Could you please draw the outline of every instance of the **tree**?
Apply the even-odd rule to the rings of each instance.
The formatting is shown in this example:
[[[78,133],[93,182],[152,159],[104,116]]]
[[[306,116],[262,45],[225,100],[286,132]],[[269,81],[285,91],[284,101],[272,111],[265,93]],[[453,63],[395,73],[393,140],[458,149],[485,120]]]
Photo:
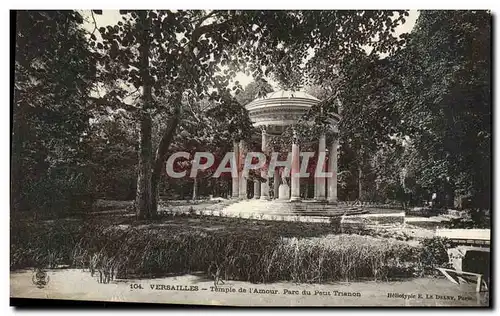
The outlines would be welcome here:
[[[399,130],[400,118],[398,111],[394,108],[393,81],[397,80],[390,58],[372,60],[369,56],[360,60],[357,66],[350,65],[344,69],[345,78],[351,77],[356,79],[350,81],[348,85],[344,84],[339,93],[339,97],[342,101],[342,120],[340,124],[341,136],[341,144],[355,152],[355,159],[351,163],[351,174],[357,174],[358,192],[358,199],[364,200],[366,192],[364,182],[373,182],[364,178],[371,173],[369,166],[369,160],[381,147],[393,145],[393,138]]]
[[[406,198],[404,190],[404,176],[405,157],[404,152],[405,148],[402,142],[395,138],[392,143],[383,144],[376,150],[374,154],[369,160],[369,169],[373,176],[370,182],[372,184],[372,188],[369,200],[374,201],[386,202],[387,200],[394,201],[406,202]]]
[[[490,208],[491,168],[491,75],[490,71],[491,13],[486,11],[422,11],[420,15],[407,47],[397,59],[400,68],[402,80],[398,88],[398,99],[396,104],[404,122],[402,132],[410,137],[417,156],[416,167],[419,175],[416,180],[420,185],[428,190],[442,190],[445,186],[449,187],[445,195],[453,195],[454,191],[460,195],[469,195],[473,197],[477,207]]]
[[[348,42],[340,45],[340,49],[334,49],[338,42],[330,43],[318,49],[308,63],[307,67],[310,80],[309,91],[323,100],[322,112],[326,115],[331,112],[341,112],[342,118],[339,128],[340,132],[341,158],[339,162],[339,170],[346,175],[355,176],[356,188],[353,187],[354,180],[343,177],[347,182],[344,189],[357,190],[357,199],[364,200],[363,183],[370,182],[365,175],[370,172],[369,167],[369,160],[380,146],[391,143],[391,136],[395,134],[399,123],[398,112],[393,109],[393,81],[398,79],[392,65],[391,58],[405,43],[405,34],[397,36],[394,31],[395,27],[404,22],[408,12],[404,11],[393,12],[389,11],[360,11],[355,13],[354,20],[360,23],[359,32],[342,37]],[[376,22],[370,27],[365,27],[364,23],[367,18]],[[322,125],[329,124],[326,120]],[[353,28],[353,23],[348,25]]]
[[[94,171],[94,177],[95,189],[99,194],[99,198],[106,198],[116,200],[131,200],[135,194],[137,175],[137,164],[138,132],[133,121],[125,111],[119,111],[100,115],[96,115],[90,128],[89,134],[89,138],[86,145],[88,151],[89,161]]]
[[[81,196],[92,186],[78,188],[79,182],[86,168],[86,151],[84,145],[88,133],[91,111],[94,105],[88,98],[95,82],[95,55],[90,51],[82,28],[83,18],[79,13],[72,11],[17,11],[15,15],[16,23],[16,35],[12,138],[12,164],[11,169],[13,209],[29,210],[65,208],[55,205],[63,200],[67,203],[80,200]],[[86,178],[91,178],[87,173]]]
[[[258,81],[253,81],[246,86],[243,91],[236,96],[237,101],[243,106],[245,106],[257,98],[265,96],[266,94],[274,91],[271,85],[266,81],[266,80],[262,79]]]
[[[107,93],[107,98],[113,97],[118,100],[118,106],[127,108],[138,115],[140,127],[139,156],[139,166],[136,205],[137,213],[140,218],[148,218],[156,215],[158,184],[163,164],[181,117],[181,105],[184,99],[192,94],[203,95],[212,87],[218,88],[222,94],[213,93],[211,98],[219,98],[223,95],[227,97],[228,93],[225,89],[226,83],[224,76],[214,76],[215,66],[223,60],[227,63],[228,58],[220,44],[211,43],[211,35],[219,36],[220,42],[228,41],[230,44],[230,39],[220,37],[226,33],[222,30],[230,26],[230,21],[223,21],[228,15],[223,13],[219,17],[215,12],[207,13],[200,11],[131,11],[123,12],[125,20],[117,25],[98,28],[103,40],[94,44],[97,48],[105,50],[108,54],[103,54],[102,63],[105,69],[102,79],[106,81],[120,81],[132,85],[131,89],[142,90],[141,102],[130,107],[122,102],[127,93],[124,89],[113,89]],[[152,155],[152,117],[164,113],[170,113],[169,122],[162,133],[155,158]],[[202,24],[207,20],[216,20],[211,24]],[[216,60],[209,60],[214,55]]]
[[[198,172],[199,176],[193,179],[193,192],[197,192],[197,185],[203,184],[207,191],[215,185],[212,181],[206,180],[213,175],[224,156],[229,152],[233,150],[233,137],[247,139],[251,136],[253,129],[250,120],[246,111],[241,105],[234,100],[232,103],[222,103],[206,99],[200,100],[193,98],[186,101],[186,109],[180,122],[178,128],[178,133],[174,138],[169,149],[169,155],[178,151],[184,151],[191,154],[190,160],[183,162],[183,169],[190,169],[195,152],[208,152],[214,154],[215,162],[212,167],[206,170]],[[222,174],[222,178],[230,179],[232,175],[228,174]],[[192,195],[196,198],[196,193]]]
[[[102,56],[102,64],[105,70],[102,79],[108,82],[118,81],[130,83],[135,90],[142,89],[141,103],[127,108],[139,114],[140,118],[140,140],[139,171],[136,203],[137,213],[140,218],[152,217],[156,213],[158,184],[160,174],[168,149],[180,120],[183,97],[195,94],[200,98],[210,95],[213,100],[231,99],[227,86],[229,77],[234,76],[237,67],[249,61],[249,56],[244,56],[243,51],[254,50],[252,45],[263,41],[268,34],[256,32],[250,33],[254,21],[261,19],[268,19],[268,14],[256,12],[245,14],[233,11],[140,11],[122,12],[127,16],[118,25],[98,28],[103,40],[93,43],[98,48],[106,51],[110,54]],[[169,111],[171,115],[168,126],[162,133],[154,162],[152,158],[151,129],[152,116]],[[109,103],[110,98],[118,99],[117,106],[124,106],[122,101],[127,93],[124,89],[114,88],[105,95]],[[157,103],[161,97],[167,104]],[[220,65],[229,67],[220,72]],[[255,73],[262,72],[260,68],[255,67]],[[234,54],[228,54],[232,48]],[[171,104],[171,109],[164,105]],[[287,14],[281,14],[285,19]]]

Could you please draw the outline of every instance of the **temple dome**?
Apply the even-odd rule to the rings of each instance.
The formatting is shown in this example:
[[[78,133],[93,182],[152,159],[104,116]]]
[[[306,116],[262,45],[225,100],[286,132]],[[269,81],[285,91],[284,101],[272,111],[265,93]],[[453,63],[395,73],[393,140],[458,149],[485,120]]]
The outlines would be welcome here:
[[[269,133],[274,134],[278,134],[282,132],[285,127],[296,124],[303,115],[313,106],[321,102],[320,100],[302,91],[290,91],[283,90],[272,92],[262,97],[256,99],[245,106],[247,110],[254,127],[266,126]]]
[[[256,99],[245,106],[245,108],[251,112],[258,109],[267,108],[278,107],[283,108],[305,108],[305,110],[320,102],[320,100],[302,91],[297,91],[281,90],[279,91],[271,92],[262,97]]]

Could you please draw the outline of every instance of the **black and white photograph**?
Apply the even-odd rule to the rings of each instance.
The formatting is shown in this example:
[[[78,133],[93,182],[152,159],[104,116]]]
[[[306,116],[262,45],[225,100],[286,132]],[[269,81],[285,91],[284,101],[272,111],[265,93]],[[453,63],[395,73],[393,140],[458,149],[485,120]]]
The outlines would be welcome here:
[[[17,307],[28,300],[96,302],[202,306],[270,307],[491,307],[491,251],[493,191],[492,131],[493,26],[494,14],[489,10],[394,10],[328,9],[318,10],[128,9],[18,10],[10,10],[11,59],[9,220],[10,304]]]

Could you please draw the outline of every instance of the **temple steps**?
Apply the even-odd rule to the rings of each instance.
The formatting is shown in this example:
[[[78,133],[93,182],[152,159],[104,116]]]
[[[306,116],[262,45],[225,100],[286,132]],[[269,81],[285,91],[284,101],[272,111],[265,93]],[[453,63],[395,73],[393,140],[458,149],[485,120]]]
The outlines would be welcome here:
[[[335,204],[324,201],[321,202],[308,200],[299,202],[282,201],[278,200],[240,199],[225,199],[209,205],[205,203],[180,205],[174,201],[162,205],[160,212],[177,215],[182,214],[194,214],[204,216],[214,216],[277,221],[292,221],[307,222],[330,223],[339,220],[342,227],[363,227],[367,225],[405,224],[405,211],[396,213],[392,212],[388,213],[372,213],[367,207],[342,204]]]
[[[221,213],[228,216],[239,216],[246,217],[251,214],[258,217],[259,215],[278,216],[306,216],[327,218],[330,217],[336,217],[349,214],[350,215],[366,213],[367,211],[360,207],[354,206],[349,207],[344,205],[340,206],[339,205],[326,202],[318,202],[310,201],[296,202],[273,200],[265,201],[267,200],[248,199],[250,200],[242,200],[227,206],[221,210]]]

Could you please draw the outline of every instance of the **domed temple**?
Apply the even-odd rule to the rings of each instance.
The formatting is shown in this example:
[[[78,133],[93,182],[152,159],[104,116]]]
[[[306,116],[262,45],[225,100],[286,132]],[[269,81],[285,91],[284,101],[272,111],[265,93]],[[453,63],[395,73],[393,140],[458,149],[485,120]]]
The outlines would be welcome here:
[[[290,187],[285,178],[280,179],[279,171],[275,170],[272,181],[268,178],[268,170],[261,170],[261,176],[264,180],[253,179],[253,190],[248,187],[250,181],[241,174],[237,177],[232,179],[232,198],[248,199],[248,191],[253,191],[253,199],[268,200],[272,198],[280,200],[299,201],[310,198],[314,201],[327,202],[333,204],[337,204],[337,153],[339,143],[337,137],[332,137],[327,145],[325,133],[321,133],[319,137],[312,145],[316,158],[322,152],[327,158],[327,165],[322,171],[331,174],[325,177],[314,176],[313,193],[309,195],[307,190],[301,194],[301,186],[300,177],[293,175],[299,172],[301,164],[300,140],[294,132],[291,148],[291,164]],[[259,137],[259,149],[268,156],[274,151],[270,143],[270,137],[284,137],[283,133],[290,127],[294,127],[304,115],[314,106],[320,104],[320,100],[304,92],[292,91],[277,91],[258,98],[246,105],[245,107],[253,124],[261,133]],[[233,144],[236,157],[244,157],[249,145],[244,141],[235,142]],[[337,113],[331,116],[329,129],[336,135],[340,118]],[[272,182],[273,188],[268,187]]]

